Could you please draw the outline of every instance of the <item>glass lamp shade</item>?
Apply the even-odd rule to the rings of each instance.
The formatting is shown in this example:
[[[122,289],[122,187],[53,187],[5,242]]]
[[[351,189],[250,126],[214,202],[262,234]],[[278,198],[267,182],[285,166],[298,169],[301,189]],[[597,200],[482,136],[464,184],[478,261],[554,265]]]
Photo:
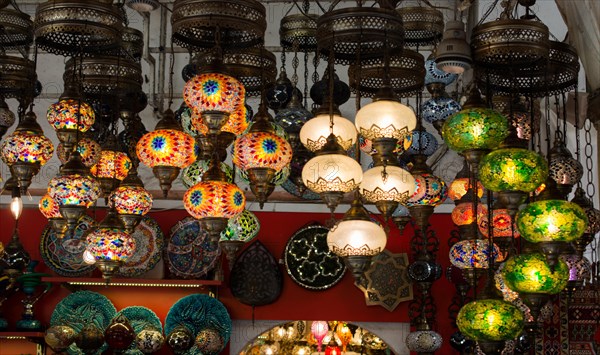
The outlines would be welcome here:
[[[184,168],[193,163],[196,159],[196,143],[194,138],[182,131],[171,129],[160,129],[145,134],[138,142],[136,146],[136,153],[141,162],[149,167],[153,168],[157,166],[170,166],[180,168]]]
[[[527,193],[534,191],[537,187],[544,183],[548,175],[548,166],[545,159],[538,153],[526,149],[516,148],[505,148],[493,151],[482,158],[480,162],[479,171],[479,178],[484,187],[494,192],[509,191],[521,191]]]
[[[232,218],[243,212],[246,200],[243,191],[236,185],[231,183],[220,181],[203,181],[189,188],[184,195],[183,200],[184,206],[190,215],[197,219],[212,217]]]
[[[48,194],[61,206],[82,206],[89,207],[97,200],[100,194],[100,184],[94,179],[88,176],[74,174],[70,175],[59,176],[50,180],[48,190]]]
[[[516,338],[523,331],[524,319],[523,313],[516,307],[510,303],[502,300],[492,299],[486,299],[473,301],[464,305],[458,313],[456,322],[460,331],[468,337],[477,341],[502,341]]]
[[[288,132],[299,132],[304,124],[313,117],[313,114],[302,106],[296,107],[287,107],[279,110],[273,119]]]
[[[446,72],[442,70],[438,69],[437,65],[435,62],[435,58],[430,57],[425,63],[425,68],[426,72],[425,79],[425,85],[437,83],[447,86],[454,82],[458,78],[457,74]]]
[[[282,185],[290,176],[291,172],[291,168],[289,164],[288,166],[283,167],[280,171],[276,172],[273,178],[270,183],[276,186]],[[237,175],[243,182],[248,184],[250,183],[250,179],[248,175],[247,171],[242,170],[237,168]]]
[[[138,186],[121,186],[114,190],[110,199],[113,202],[118,214],[140,215],[144,215],[151,210],[153,201],[152,196],[145,188]]]
[[[461,74],[466,70],[470,70],[472,62],[471,53],[471,48],[466,39],[466,34],[463,22],[459,20],[455,21],[448,21],[445,26],[445,29],[442,41],[437,46],[435,62],[436,62],[438,68],[446,72],[454,74]]]
[[[533,202],[527,205],[516,214],[516,225],[522,237],[531,243],[548,242],[572,242],[579,238],[584,232],[587,226],[588,221],[587,216],[582,208],[578,205],[574,203],[562,200],[543,200]]]
[[[197,75],[186,82],[183,91],[184,102],[194,111],[199,113],[213,111],[229,113],[230,114],[235,111],[238,106],[243,106],[243,102],[245,95],[245,88],[238,80],[231,76],[218,73],[207,73]]]
[[[92,175],[98,178],[102,178],[115,179],[120,181],[124,179],[127,175],[132,166],[132,162],[126,154],[122,152],[110,150],[102,150],[98,163],[91,167],[90,171]]]
[[[233,163],[242,170],[246,170],[254,168],[269,168],[278,172],[290,163],[292,156],[292,147],[286,140],[274,133],[259,131],[261,132],[250,132],[241,136],[235,140],[234,145]]]
[[[444,181],[440,178],[434,175],[426,173],[421,174],[414,174],[415,182],[416,183],[415,192],[409,199],[407,202],[407,206],[413,206],[424,205],[437,206],[444,202],[447,197],[447,187]]]
[[[453,223],[459,226],[467,225],[471,224],[475,222],[475,217],[473,211],[473,204],[470,202],[464,202],[455,206],[452,211],[451,216]],[[488,211],[486,206],[478,202],[477,209],[477,224],[479,225],[483,219],[487,217]]]
[[[315,340],[320,344],[328,333],[329,329],[328,323],[325,321],[313,321],[311,325],[311,333]]]
[[[94,140],[90,138],[85,137],[78,140],[76,149],[80,154],[82,163],[89,168],[97,164],[100,159],[102,150],[100,144]],[[62,164],[65,164],[67,161],[67,152],[62,143],[57,146],[57,155]]]
[[[310,151],[315,152],[319,150],[325,145],[327,138],[331,132],[330,125],[330,114],[319,114],[305,123],[302,127],[299,135],[301,143]],[[349,120],[337,114],[333,114],[333,133],[336,137],[337,141],[345,151],[349,149],[357,142],[357,131],[354,124]]]
[[[490,150],[497,148],[504,140],[509,135],[507,118],[496,111],[488,108],[481,108],[477,107],[464,109],[448,118],[445,122],[442,128],[442,136],[449,148],[460,153],[469,150],[479,149]]]
[[[415,129],[417,121],[415,113],[411,108],[397,101],[384,99],[382,100],[377,100],[364,106],[356,113],[355,124],[358,132],[367,139],[373,140],[379,138],[394,138],[400,141],[413,130]]]
[[[407,348],[411,351],[419,353],[432,353],[441,348],[443,339],[441,335],[435,331],[429,330],[418,330],[409,333],[405,341]]]
[[[374,256],[382,252],[386,246],[387,238],[386,234],[383,228],[374,222],[365,220],[342,220],[329,231],[327,237],[327,242],[329,250],[341,257],[354,256]]]
[[[221,129],[222,132],[228,132],[237,136],[247,130],[252,120],[252,112],[249,107],[242,103],[232,112],[231,112],[228,120]],[[194,131],[204,134],[208,134],[208,126],[204,122],[202,118],[202,114],[197,112],[191,112],[191,120],[193,125]]]
[[[208,128],[203,124],[204,133],[197,129],[194,123],[195,120],[200,121],[201,119],[199,114],[195,113],[184,103],[175,113],[175,118],[178,120],[182,127],[184,132],[194,137],[198,137],[199,135],[204,134],[208,131]]]
[[[45,194],[44,196],[40,198],[39,205],[39,211],[43,214],[45,218],[49,219],[54,218],[62,218],[62,216],[59,209],[59,205],[55,201],[49,194]]]
[[[336,345],[328,345],[325,349],[325,355],[340,355],[342,354],[342,350]]]
[[[558,293],[564,289],[569,279],[569,268],[565,262],[560,259],[553,268],[550,267],[544,254],[538,253],[515,255],[509,258],[504,265],[503,272],[504,279],[511,290],[521,293],[530,293],[553,294]]]
[[[234,217],[229,219],[227,227],[221,234],[220,241],[238,241],[247,242],[253,239],[258,233],[260,229],[260,223],[255,214],[245,209],[243,212]]]
[[[489,260],[493,257],[495,262],[501,261],[500,258],[501,253],[498,247],[494,243],[492,251],[487,240],[479,239],[473,239],[471,240],[463,240],[456,243],[450,248],[449,254],[449,258],[452,264],[458,268],[463,269],[469,269],[476,268],[481,269],[489,267]]]
[[[421,108],[422,112],[422,116],[425,121],[433,124],[434,122],[439,121],[444,121],[454,114],[459,112],[462,108],[460,104],[454,100],[448,97],[440,96],[442,97],[433,98],[426,101],[422,104]]]
[[[519,238],[520,234],[516,225],[512,226],[512,219],[509,214],[507,209],[494,209],[492,215],[493,224],[492,229],[493,237],[501,237],[499,238],[513,237],[514,232],[514,238]],[[487,213],[482,216],[479,225],[479,230],[485,237],[489,237],[488,217]]]
[[[95,121],[95,113],[92,107],[86,103],[76,99],[65,99],[51,105],[50,106],[47,111],[47,119],[50,125],[56,130],[78,130],[81,132],[86,132],[91,128]]]
[[[9,166],[17,162],[32,163],[39,163],[42,167],[47,161],[51,159],[54,151],[54,147],[50,139],[40,134],[26,131],[17,131],[6,137],[1,147],[1,155],[3,162]]]
[[[586,257],[575,254],[571,254],[569,255],[561,255],[559,258],[565,262],[569,270],[569,276],[568,281],[575,282],[580,282],[587,281],[591,278],[592,267],[590,261]]]
[[[456,201],[460,200],[467,192],[470,185],[470,178],[457,178],[452,181],[448,189],[448,196],[451,200]],[[480,199],[483,195],[483,186],[478,180],[477,185],[477,195]]]
[[[362,169],[358,162],[348,156],[341,154],[326,154],[315,156],[306,163],[302,170],[302,181],[307,188],[316,193],[330,192],[334,191],[346,193],[351,191],[358,187],[362,180]]]
[[[437,140],[434,135],[424,130],[413,130],[410,135],[412,136],[411,143],[404,153],[407,155],[422,154],[426,156],[431,156],[437,150],[438,146]]]
[[[362,196],[368,201],[374,203],[380,201],[394,201],[403,204],[414,194],[415,188],[415,179],[409,172],[401,168],[394,166],[386,166],[385,168],[381,166],[377,166],[366,171],[363,176],[359,189]]]
[[[187,167],[183,169],[182,174],[182,182],[185,187],[188,188],[202,181],[202,177],[205,172],[209,169],[210,164],[210,160],[198,160],[193,163]],[[233,182],[233,169],[227,164],[221,161],[220,165],[221,171],[225,174],[227,182]]]
[[[128,234],[117,228],[99,228],[89,234],[86,239],[87,245],[86,251],[87,249],[89,251],[96,261],[108,261],[125,262],[134,254],[136,246],[135,239]]]

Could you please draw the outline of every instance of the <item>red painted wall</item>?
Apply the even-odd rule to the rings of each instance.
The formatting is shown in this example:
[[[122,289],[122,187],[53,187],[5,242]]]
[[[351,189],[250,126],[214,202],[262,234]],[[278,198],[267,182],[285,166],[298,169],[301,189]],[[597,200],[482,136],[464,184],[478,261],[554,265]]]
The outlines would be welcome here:
[[[299,286],[290,279],[282,266],[284,274],[284,287],[280,298],[274,304],[255,308],[255,319],[276,320],[302,319],[309,320],[323,319],[334,320],[376,322],[408,322],[408,302],[402,303],[392,313],[379,306],[366,306],[363,293],[353,285],[352,275],[348,272],[338,284],[326,291],[311,291]],[[281,258],[288,239],[295,231],[312,221],[324,223],[329,219],[330,214],[308,213],[288,213],[256,212],[261,224],[261,228],[258,238],[277,259]],[[169,309],[178,299],[193,292],[189,289],[152,288],[95,287],[89,290],[103,293],[113,302],[117,309],[132,305],[140,305],[151,308],[163,322]],[[21,240],[34,259],[41,260],[39,249],[39,238],[47,222],[37,209],[25,209],[21,218],[20,229]],[[433,293],[438,311],[437,323],[433,326],[446,340],[453,332],[447,310],[455,290],[444,276],[433,285]],[[453,226],[449,214],[438,214],[433,216],[431,222],[440,242],[438,257],[444,267],[449,264],[447,255],[448,251],[447,241]],[[39,318],[47,324],[55,306],[69,291],[57,285],[36,306],[36,311]],[[239,303],[231,294],[225,284],[219,290],[219,299],[225,304],[233,319],[252,319],[251,307]],[[396,226],[391,226],[387,249],[396,253],[410,253],[409,242],[412,230],[409,225],[402,236]],[[154,211],[149,214],[157,220],[166,236],[176,222],[187,216],[185,210],[172,210],[168,211]],[[6,244],[11,237],[14,222],[7,208],[1,208],[0,213],[0,240]],[[20,299],[13,297],[2,307],[10,325],[14,325],[20,315],[21,309]],[[1,342],[0,351],[3,355],[12,353],[6,340]],[[439,354],[450,354],[454,352],[446,342]],[[52,273],[45,265],[39,265],[37,271]],[[105,212],[99,210],[95,219],[100,220]]]

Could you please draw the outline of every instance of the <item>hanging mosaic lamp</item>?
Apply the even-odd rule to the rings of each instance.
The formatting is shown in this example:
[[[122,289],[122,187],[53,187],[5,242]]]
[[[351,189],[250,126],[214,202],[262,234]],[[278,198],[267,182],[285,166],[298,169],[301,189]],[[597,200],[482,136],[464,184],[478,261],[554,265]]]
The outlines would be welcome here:
[[[100,158],[97,164],[93,165],[90,169],[91,174],[100,182],[101,187],[104,197],[107,198],[123,179],[127,177],[129,171],[132,167],[132,163],[127,154],[119,150],[116,135],[110,134],[102,146],[102,150],[100,154]]]
[[[581,180],[583,174],[583,168],[580,162],[573,158],[571,153],[561,139],[556,139],[553,148],[550,150],[548,159],[549,163],[549,176],[556,182],[558,190],[565,199],[571,192],[573,187]]]
[[[252,109],[246,104],[243,103],[239,105],[231,112],[227,121],[220,129],[221,133],[225,132],[234,136],[238,136],[247,130],[252,120]],[[209,127],[202,118],[202,113],[192,111],[190,118],[193,131],[206,135],[209,133]],[[185,116],[181,117],[185,119]]]
[[[358,162],[347,155],[345,150],[337,142],[335,134],[330,134],[325,145],[317,152],[316,156],[309,160],[304,166],[302,170],[302,180],[304,185],[312,191],[319,194],[333,212],[343,198],[343,195],[357,188],[361,182],[363,174],[362,169]],[[331,166],[333,166],[338,167],[332,172]]]
[[[78,151],[73,151],[70,155],[69,161],[61,167],[60,171],[58,176],[50,180],[48,187],[48,193],[59,205],[60,212],[65,220],[70,231],[76,227],[79,219],[85,212],[98,198],[100,194],[100,185],[94,178],[89,175],[89,171],[81,161]]]
[[[461,105],[450,97],[444,96],[440,96],[438,97],[429,99],[421,105],[421,111],[424,120],[438,128],[438,126],[441,128],[443,124],[448,118],[462,110]]]
[[[513,339],[523,330],[524,322],[524,318],[523,314],[517,307],[506,301],[495,299],[483,299],[473,301],[468,303],[462,307],[457,316],[456,322],[460,331],[468,337],[477,341],[501,341]]]
[[[524,294],[528,293],[541,294],[556,294],[562,291],[565,287],[569,278],[569,268],[565,262],[560,259],[552,268],[547,262],[545,255],[538,253],[525,253],[513,256],[506,261],[503,270],[503,276],[505,281],[511,290]]]
[[[58,139],[63,145],[67,152],[71,152],[74,148],[80,135],[90,129],[96,120],[94,109],[88,103],[84,102],[76,87],[72,84],[67,84],[64,92],[59,99],[59,101],[53,104],[48,108],[46,116],[49,124],[56,131]]]
[[[454,180],[450,184],[448,188],[448,198],[452,199],[457,204],[461,199],[469,190],[471,183],[469,176],[469,166],[465,163],[462,169],[457,173]],[[477,197],[480,198],[483,196],[483,185],[477,180]]]
[[[517,213],[516,224],[522,237],[531,243],[548,242],[572,242],[578,238],[585,232],[588,221],[587,216],[583,209],[574,203],[562,200],[543,200],[530,203]]]
[[[66,221],[60,212],[59,206],[57,202],[46,193],[45,195],[40,198],[39,205],[39,209],[43,216],[48,219],[50,225],[52,229],[56,234],[59,238],[64,237],[66,230]]]
[[[261,209],[274,188],[272,181],[276,173],[280,171],[291,162],[292,154],[292,147],[285,139],[277,135],[272,126],[272,117],[269,115],[263,102],[259,107],[257,114],[254,119],[254,122],[247,133],[236,139],[234,146],[233,163],[240,169],[245,171],[248,175],[250,182],[250,187],[259,202]]]
[[[439,85],[445,87],[453,83],[458,77],[458,75],[451,73],[438,69],[437,65],[435,61],[435,57],[432,53],[425,62],[425,69],[426,73],[425,78],[425,86],[429,86],[433,84]]]
[[[103,278],[109,282],[112,277],[117,271],[120,265],[127,261],[135,252],[136,246],[135,239],[128,233],[124,232],[124,228],[117,216],[115,209],[110,209],[107,215],[97,228],[89,234],[86,239],[87,246],[86,249],[95,260],[96,267],[102,272]]]
[[[569,276],[567,284],[567,290],[572,292],[578,288],[581,288],[584,284],[590,280],[592,273],[592,266],[589,260],[585,256],[581,256],[576,254],[569,254],[567,255],[561,255],[560,259],[565,262],[569,270]]]
[[[303,106],[296,91],[294,91],[291,99],[285,108],[278,111],[273,120],[282,127],[286,132],[299,134],[300,131],[303,126],[308,120],[313,118],[313,114]]]
[[[473,203],[469,201],[470,202],[462,202],[456,205],[452,211],[451,216],[453,223],[459,226],[471,225],[473,223],[477,223],[479,226],[486,215],[487,217],[488,211],[487,207],[480,202],[477,205],[477,221],[475,221],[475,216],[473,212]]]
[[[82,161],[85,166],[89,168],[97,164],[100,159],[102,149],[99,143],[92,139],[93,138],[84,137],[78,140],[76,149],[79,153]],[[62,143],[60,143],[57,148],[57,155],[62,164],[65,164],[68,160],[68,153],[66,149]]]
[[[321,349],[323,340],[327,334],[329,330],[328,322],[324,321],[313,321],[311,325],[311,333],[314,338],[317,342],[318,346],[318,350],[320,353]]]
[[[409,207],[422,205],[437,206],[443,203],[447,197],[447,187],[444,181],[440,178],[432,174],[423,173],[421,174],[413,174],[416,183],[415,192],[407,201],[407,205]]]
[[[109,199],[113,204],[119,218],[123,224],[126,232],[132,234],[144,215],[148,213],[152,207],[153,202],[152,195],[145,189],[143,184],[137,173],[137,169],[133,168],[129,172],[128,176],[122,181],[119,187],[114,190]]]
[[[588,245],[592,242],[595,237],[596,233],[600,232],[600,210],[594,208],[591,199],[587,197],[585,192],[582,187],[578,186],[575,191],[574,196],[571,202],[575,203],[581,207],[585,212],[588,218],[588,222],[587,227],[583,235],[575,241],[574,240],[573,245],[579,255],[583,255]]]
[[[181,179],[184,186],[188,188],[202,181],[202,176],[208,169],[210,165],[210,160],[198,160],[193,163],[187,167],[183,169]],[[227,182],[233,182],[233,169],[227,164],[223,162],[220,162],[221,171],[225,174]]]
[[[360,195],[357,193],[350,209],[345,214],[341,221],[331,228],[327,236],[327,243],[330,251],[344,259],[347,266],[352,272],[355,280],[359,280],[360,278],[369,267],[371,263],[371,259],[383,251],[387,242],[387,238],[386,233],[383,228],[371,220],[367,211],[360,200]]]
[[[507,209],[502,208],[498,209],[493,209],[492,216],[492,238],[519,238],[520,234],[518,228],[516,227],[516,223],[512,223],[513,218],[510,215]],[[481,218],[479,225],[479,230],[485,237],[489,237],[489,224],[488,215],[486,212]]]
[[[411,134],[412,138],[411,138],[409,147],[405,150],[404,154],[409,156],[417,154],[422,154],[429,157],[435,153],[438,147],[438,142],[434,135],[421,128],[421,129],[412,130]]]
[[[158,122],[154,131],[148,133],[141,137],[136,146],[136,153],[141,162],[151,168],[154,174],[159,180],[163,196],[167,196],[173,182],[177,177],[181,169],[186,167],[193,163],[196,159],[196,142],[191,136],[183,132],[180,126],[175,119],[172,111],[168,108],[164,113],[162,119]]]
[[[230,270],[233,266],[237,252],[242,248],[244,244],[256,237],[260,229],[260,223],[255,214],[248,210],[244,210],[243,212],[234,217],[229,219],[226,229],[222,231],[220,236],[219,245],[226,256]]]
[[[333,134],[337,141],[345,151],[351,148],[357,141],[357,131],[355,125],[349,120],[341,116],[341,113],[335,104],[333,107],[333,113],[329,111],[330,104],[328,96],[315,114],[315,117],[307,121],[301,128],[299,137],[301,142],[306,148],[312,152],[316,152],[322,149],[326,145],[329,134]],[[333,119],[333,126],[331,126],[331,119]]]
[[[429,325],[423,317],[420,317],[417,323],[415,331],[411,331],[407,336],[405,340],[406,345],[409,350],[421,354],[433,353],[441,348],[443,341],[442,335],[432,330]]]
[[[52,142],[48,138],[44,136],[41,127],[36,121],[36,115],[31,111],[26,113],[23,120],[19,123],[14,132],[5,139],[1,147],[1,157],[3,161],[9,168],[12,176],[18,184],[22,195],[25,195],[33,177],[47,161],[51,159],[54,149]]]
[[[485,269],[489,267],[489,261],[493,258],[495,262],[501,262],[502,260],[501,254],[499,249],[494,243],[490,249],[489,241],[481,239],[471,239],[469,240],[462,240],[454,244],[450,249],[449,254],[449,258],[452,264],[458,268],[463,269]]]

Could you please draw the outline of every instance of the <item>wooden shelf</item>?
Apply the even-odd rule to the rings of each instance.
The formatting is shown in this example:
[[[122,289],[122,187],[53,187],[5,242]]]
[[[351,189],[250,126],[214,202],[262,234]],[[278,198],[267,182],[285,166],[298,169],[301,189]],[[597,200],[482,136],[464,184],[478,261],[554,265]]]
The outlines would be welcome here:
[[[43,339],[46,333],[42,332],[0,332],[0,339],[20,340],[31,339]]]
[[[205,286],[213,287],[222,285],[222,281],[212,280],[191,280],[169,279],[138,279],[116,278],[111,279],[108,283],[104,278],[86,278],[64,277],[43,277],[41,282],[46,282],[66,284],[74,286],[80,286],[91,287],[95,286],[110,287],[163,287],[186,288],[201,288]]]

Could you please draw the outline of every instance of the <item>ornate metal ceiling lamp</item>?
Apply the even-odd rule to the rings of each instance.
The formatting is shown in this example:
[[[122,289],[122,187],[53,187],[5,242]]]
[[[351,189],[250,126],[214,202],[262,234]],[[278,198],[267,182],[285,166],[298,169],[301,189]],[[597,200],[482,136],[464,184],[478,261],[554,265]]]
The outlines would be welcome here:
[[[92,0],[50,0],[37,6],[34,24],[34,34],[36,38],[36,45],[40,48],[54,54],[66,56],[76,56],[81,54],[102,53],[116,48],[120,44],[123,20],[122,13],[112,2]]]
[[[143,54],[144,42],[143,40],[144,36],[142,32],[136,29],[127,27],[122,30],[121,47],[122,53],[118,54],[125,54],[124,56],[139,62]]]
[[[234,51],[255,46],[264,43],[264,34],[267,26],[266,21],[266,9],[260,2],[253,0],[225,0],[221,1],[205,0],[175,0],[171,20],[173,34],[172,39],[174,43],[194,51],[202,51],[214,48],[216,44],[215,34],[217,31],[220,35],[219,45],[226,51],[230,50]]]
[[[393,8],[371,7],[361,7],[362,1],[357,1],[358,6],[338,9],[331,9],[320,17],[317,22],[317,41],[321,54],[324,58],[328,58],[331,51],[337,64],[350,64],[357,61],[357,53],[360,53],[360,60],[364,60],[381,57],[386,47],[391,52],[402,50],[404,43],[404,29],[401,16]]]
[[[0,35],[0,47],[5,50],[14,49],[23,49],[31,45],[33,41],[33,23],[29,15],[20,11],[6,8],[0,9],[0,27],[2,28],[2,32]]]
[[[307,13],[300,13],[285,16],[281,19],[279,28],[280,42],[281,46],[286,50],[290,51],[295,49],[296,47],[298,52],[314,52],[317,48],[317,22],[320,15]]]
[[[397,9],[397,11],[402,18],[404,29],[406,47],[418,47],[435,45],[441,40],[444,29],[444,20],[443,13],[435,8],[419,6],[408,6]]]
[[[348,73],[350,80],[350,87],[354,93],[359,93],[363,97],[374,97],[383,85],[385,75],[389,75],[390,85],[394,92],[399,97],[409,97],[414,96],[422,91],[424,83],[425,73],[424,57],[417,52],[405,48],[401,53],[390,55],[389,62],[389,67],[385,69],[383,57],[361,60],[360,64],[353,64],[349,66]],[[357,80],[358,74],[360,74],[360,80]]]
[[[136,11],[144,13],[145,12],[150,12],[156,9],[160,6],[160,4],[158,0],[126,0],[125,3],[127,6]]]
[[[2,74],[0,77],[0,97],[5,99],[12,98],[17,98],[23,107],[27,107],[31,103],[32,97],[36,83],[37,76],[35,70],[35,63],[28,59],[14,56],[4,55],[0,55],[0,71]]]

